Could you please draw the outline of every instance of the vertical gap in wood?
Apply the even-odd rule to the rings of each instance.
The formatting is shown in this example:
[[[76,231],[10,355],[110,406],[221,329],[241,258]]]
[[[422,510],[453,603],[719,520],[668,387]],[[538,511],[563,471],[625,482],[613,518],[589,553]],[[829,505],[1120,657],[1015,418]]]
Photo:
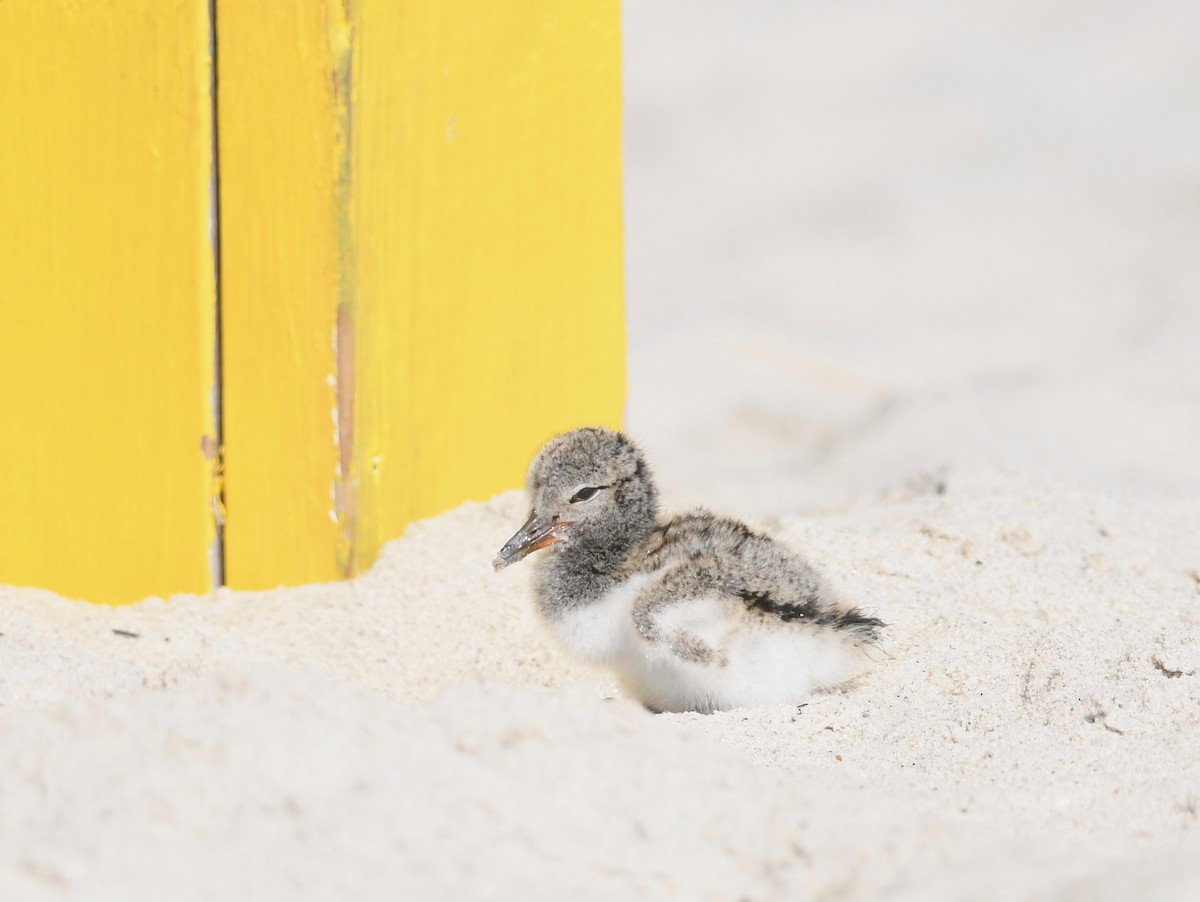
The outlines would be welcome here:
[[[213,446],[209,461],[212,468],[211,501],[215,532],[210,552],[211,585],[214,590],[225,583],[225,562],[224,529],[225,518],[224,489],[223,402],[221,252],[218,73],[217,0],[208,0],[209,43],[210,55],[210,124],[211,144],[210,199],[210,235],[214,270],[213,341],[214,357],[212,396],[212,424]]]

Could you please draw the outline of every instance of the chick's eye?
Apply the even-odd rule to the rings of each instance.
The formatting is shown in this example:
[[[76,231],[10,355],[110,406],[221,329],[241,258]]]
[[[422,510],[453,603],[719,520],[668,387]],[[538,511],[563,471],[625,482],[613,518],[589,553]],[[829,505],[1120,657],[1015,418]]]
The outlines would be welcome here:
[[[579,489],[573,494],[569,500],[570,503],[577,503],[587,501],[594,497],[600,489],[600,487],[584,486]]]

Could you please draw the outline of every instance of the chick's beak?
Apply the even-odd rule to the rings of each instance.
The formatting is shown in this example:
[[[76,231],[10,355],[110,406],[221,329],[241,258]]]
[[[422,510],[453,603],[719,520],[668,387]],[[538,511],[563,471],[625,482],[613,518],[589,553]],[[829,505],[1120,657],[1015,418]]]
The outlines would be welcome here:
[[[547,547],[560,541],[564,528],[571,526],[570,522],[539,516],[535,511],[524,524],[505,544],[493,561],[493,567],[498,572],[509,565],[518,561],[534,551]]]

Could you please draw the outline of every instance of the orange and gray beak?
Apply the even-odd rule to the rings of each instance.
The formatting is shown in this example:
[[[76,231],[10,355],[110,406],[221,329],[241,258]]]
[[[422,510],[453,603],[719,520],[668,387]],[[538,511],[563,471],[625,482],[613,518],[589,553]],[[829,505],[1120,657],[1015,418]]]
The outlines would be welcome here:
[[[532,552],[549,546],[560,541],[562,531],[573,524],[553,518],[546,518],[538,516],[535,511],[519,530],[510,538],[499,552],[493,562],[493,567],[497,572],[511,564],[519,561]]]

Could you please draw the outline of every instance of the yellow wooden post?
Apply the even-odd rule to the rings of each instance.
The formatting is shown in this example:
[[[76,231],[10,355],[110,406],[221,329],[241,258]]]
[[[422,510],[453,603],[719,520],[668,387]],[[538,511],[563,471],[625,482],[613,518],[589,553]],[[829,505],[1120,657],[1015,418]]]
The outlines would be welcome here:
[[[338,121],[336,18],[331,18],[339,5],[310,2],[254,3],[224,0],[217,5],[220,206],[222,242],[222,359],[226,521],[225,577],[230,585],[245,588],[334,579],[340,575],[336,551],[340,527],[334,493],[338,469],[336,374],[337,312],[341,287],[348,278],[343,254]]]
[[[206,591],[211,585],[210,555],[215,534],[208,449],[214,450],[214,275],[210,228],[211,119],[209,25],[206,3],[195,0],[124,0],[118,3],[48,3],[41,0],[5,0],[0,5],[0,299],[3,311],[0,345],[0,582],[49,587],[67,595],[114,603],[175,591]]]
[[[624,391],[620,181],[619,4],[614,0],[515,0],[501,5],[449,0],[306,0],[273,4],[216,0],[214,23],[207,0],[133,0],[71,4],[0,0],[0,294],[6,316],[0,335],[0,413],[7,437],[0,445],[0,582],[34,584],[96,601],[129,602],[150,594],[207,590],[223,569],[215,544],[217,511],[225,509],[224,578],[245,588],[336,578],[360,572],[410,520],[517,485],[531,453],[552,433],[584,423],[619,424]],[[219,184],[220,268],[218,293],[210,205]]]
[[[286,5],[217,0],[227,522],[226,577],[234,587],[266,586],[361,572],[408,521],[518,484],[529,457],[549,434],[584,423],[619,424],[624,393],[620,177],[619,4],[613,0],[519,0],[497,5],[455,0],[304,0]]]

